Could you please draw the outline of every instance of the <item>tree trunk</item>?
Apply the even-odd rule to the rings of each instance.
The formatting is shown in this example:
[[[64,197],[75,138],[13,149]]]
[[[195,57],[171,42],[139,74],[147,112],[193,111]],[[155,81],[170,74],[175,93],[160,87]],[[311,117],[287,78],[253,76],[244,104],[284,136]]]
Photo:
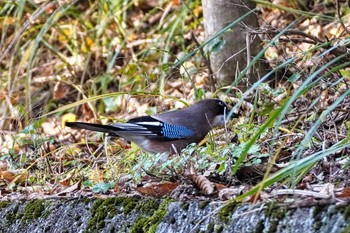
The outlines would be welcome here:
[[[212,51],[210,54],[211,67],[215,76],[216,76],[220,85],[228,85],[235,81],[239,74],[247,65],[247,53],[250,61],[252,60],[253,56],[257,54],[261,48],[261,42],[258,35],[251,35],[252,30],[258,27],[257,17],[253,14],[251,14],[242,21],[226,32],[222,37],[224,44],[222,48],[217,51]],[[202,0],[204,19],[204,25],[207,38],[211,38],[216,33],[232,22],[234,21],[255,7],[255,5],[252,1],[246,0],[220,0],[214,1],[206,0]],[[248,87],[259,79],[266,71],[265,64],[258,62],[248,73],[243,79],[238,82],[235,86],[244,91]]]

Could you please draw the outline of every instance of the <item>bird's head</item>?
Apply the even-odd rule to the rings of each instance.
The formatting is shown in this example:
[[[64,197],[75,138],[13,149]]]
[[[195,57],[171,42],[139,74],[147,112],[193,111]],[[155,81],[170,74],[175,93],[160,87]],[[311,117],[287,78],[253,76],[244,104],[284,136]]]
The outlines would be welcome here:
[[[231,110],[224,102],[218,99],[208,99],[197,102],[198,104],[202,105],[203,109],[207,109],[206,114],[207,119],[213,127],[215,127],[224,126],[226,122],[230,119],[237,118],[238,116],[237,114],[232,111]]]

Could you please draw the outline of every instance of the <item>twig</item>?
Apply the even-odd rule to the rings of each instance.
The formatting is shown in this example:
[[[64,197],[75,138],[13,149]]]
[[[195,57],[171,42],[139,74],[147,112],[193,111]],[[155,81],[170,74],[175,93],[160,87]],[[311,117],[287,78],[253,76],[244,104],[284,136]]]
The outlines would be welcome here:
[[[280,38],[279,41],[280,42],[288,42],[299,43],[303,43],[314,44],[314,45],[318,43],[312,40],[301,38],[287,38],[289,39],[284,38]]]
[[[347,34],[350,34],[350,32],[345,25],[341,17],[340,8],[341,8],[340,5],[339,0],[336,0],[337,16],[338,14],[339,21],[342,27]]]
[[[201,47],[200,52],[201,54],[205,64],[207,66],[208,70],[209,79],[211,83],[211,91],[214,92],[215,90],[215,82],[216,78],[214,73],[211,67],[210,58],[207,57],[204,52],[202,48]],[[197,47],[200,47],[200,45],[192,30],[191,35],[191,39],[193,40]]]
[[[286,35],[298,35],[304,37],[309,38],[311,41],[307,40],[307,43],[311,43],[312,40],[313,41],[312,44],[318,44],[316,43],[323,44],[327,42],[326,40],[326,42],[316,37],[302,31],[294,29],[289,29],[283,34]],[[347,54],[347,51],[333,46],[331,45],[325,45],[324,48],[330,50],[328,51],[336,56],[339,56],[345,54]],[[276,34],[278,33],[278,30],[273,30],[269,29],[268,31],[267,29],[267,33]],[[289,38],[289,41],[291,41],[295,39],[296,38]],[[350,59],[350,56],[345,57],[349,59]],[[285,39],[279,39],[282,40],[287,40]]]

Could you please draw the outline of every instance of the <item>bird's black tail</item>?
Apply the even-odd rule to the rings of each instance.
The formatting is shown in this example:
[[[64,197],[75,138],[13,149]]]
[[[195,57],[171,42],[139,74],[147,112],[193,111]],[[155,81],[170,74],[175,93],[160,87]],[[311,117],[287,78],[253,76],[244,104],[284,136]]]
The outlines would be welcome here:
[[[116,131],[121,130],[117,127],[110,125],[105,125],[89,123],[81,122],[66,122],[66,126],[73,128],[90,130],[99,132],[108,133],[112,135],[115,134]]]

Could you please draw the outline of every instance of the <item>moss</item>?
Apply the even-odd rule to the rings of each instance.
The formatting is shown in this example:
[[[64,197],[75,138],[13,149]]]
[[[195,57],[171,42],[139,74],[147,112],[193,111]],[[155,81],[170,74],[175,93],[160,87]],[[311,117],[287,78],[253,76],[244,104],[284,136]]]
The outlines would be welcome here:
[[[283,207],[276,209],[273,212],[271,216],[270,223],[269,232],[277,232],[277,228],[279,223],[280,223],[280,220],[284,218],[286,213],[286,208],[281,208]]]
[[[320,221],[314,221],[313,225],[313,229],[317,231],[322,227],[322,222]]]
[[[153,198],[149,198],[144,200],[135,207],[135,210],[144,213],[152,213],[159,208],[160,202],[159,200]]]
[[[123,211],[124,215],[130,214],[129,213],[133,210],[134,210],[137,205],[139,200],[134,197],[130,198],[125,198],[123,202],[122,203],[123,207]]]
[[[13,209],[8,212],[5,217],[7,222],[9,222],[9,224],[11,224],[17,220],[17,219],[21,219],[23,215],[19,210],[18,212],[19,207],[19,203],[17,203],[13,208]]]
[[[260,220],[259,220],[257,224],[255,226],[254,233],[258,233],[263,232],[264,228],[264,221]]]
[[[347,207],[344,207],[343,213],[344,219],[348,222],[350,219],[350,206],[345,206]]]
[[[278,208],[276,208],[275,211],[274,210],[271,216],[272,217],[278,219],[283,219],[285,217],[287,209],[282,207]]]
[[[215,229],[215,233],[221,233],[222,232],[224,228],[223,229],[223,225],[217,225],[217,227]]]
[[[276,202],[272,202],[267,205],[268,208],[265,211],[265,216],[270,219],[269,220],[270,225],[269,226],[268,232],[276,232],[277,230],[278,225],[280,222],[280,220],[284,218],[286,214],[287,210],[287,207],[283,207],[279,206],[276,205]]]
[[[87,227],[86,232],[97,232],[105,226],[105,219],[113,217],[117,214],[124,213],[125,216],[130,213],[137,205],[138,199],[134,197],[109,197],[111,198],[97,200],[93,205],[90,211],[92,216],[87,222]]]
[[[324,208],[325,207],[320,205],[318,206],[314,206],[312,209],[312,216],[315,220],[315,218],[318,219],[320,218],[322,211],[323,213]]]
[[[214,232],[214,230],[215,224],[213,222],[209,222],[207,228],[207,232]]]
[[[350,225],[348,225],[343,229],[342,230],[340,233],[349,233],[350,231]]]
[[[96,201],[95,202],[92,207],[90,211],[92,216],[87,222],[87,227],[86,231],[91,232],[96,232],[100,229],[104,227],[104,220],[107,216],[109,211],[113,211],[114,213],[115,207],[111,206],[106,206],[107,203],[110,203],[110,199],[112,199],[113,198],[108,198],[105,200],[101,199]],[[106,209],[109,208],[108,210]]]
[[[324,206],[314,206],[312,209],[312,216],[314,220],[313,226],[314,230],[318,231],[322,226],[322,215],[324,208]]]
[[[203,209],[211,202],[208,200],[204,200],[206,201],[201,201],[199,204],[199,209]]]
[[[275,201],[271,201],[273,202],[270,202],[266,204],[266,208],[264,212],[264,213],[266,217],[270,217],[273,211],[276,207],[277,206]]]
[[[168,205],[173,201],[170,199],[165,199],[160,205],[158,209],[150,216],[139,216],[135,223],[129,232],[134,233],[151,233],[156,232],[156,230],[160,222],[163,220],[167,213],[167,209]]]
[[[224,228],[222,224],[218,225],[214,224],[216,223],[210,222],[209,221],[207,228],[205,232],[209,232],[220,233],[222,232]]]
[[[81,200],[79,201],[85,204],[88,204],[94,201],[95,199],[88,197],[82,197],[78,200]]]
[[[237,206],[237,203],[233,201],[230,201],[227,203],[219,210],[218,215],[218,219],[223,222],[228,223],[230,219],[231,214],[234,212]]]
[[[45,205],[46,201],[42,199],[35,199],[28,202],[24,210],[24,215],[22,219],[22,222],[30,220],[38,219],[36,218],[42,217],[42,215],[45,209]]]
[[[187,211],[189,207],[189,203],[187,202],[183,202],[184,203],[181,203],[180,207],[182,207],[180,208],[184,210]]]
[[[146,226],[147,221],[147,217],[141,216],[140,216],[136,219],[135,223],[130,231],[130,233],[142,233],[147,232],[144,229],[145,224]]]
[[[98,232],[105,227],[105,219],[111,218],[117,214],[122,214],[127,215],[133,210],[140,213],[140,215],[134,224],[131,231],[134,232],[154,232],[166,214],[166,210],[170,200],[163,201],[162,203],[156,199],[146,199],[142,201],[137,198],[133,197],[114,197],[101,200],[96,200],[90,210],[91,214],[91,218],[87,222],[87,226],[84,232]]]
[[[11,202],[9,201],[0,201],[0,209],[6,208]]]

